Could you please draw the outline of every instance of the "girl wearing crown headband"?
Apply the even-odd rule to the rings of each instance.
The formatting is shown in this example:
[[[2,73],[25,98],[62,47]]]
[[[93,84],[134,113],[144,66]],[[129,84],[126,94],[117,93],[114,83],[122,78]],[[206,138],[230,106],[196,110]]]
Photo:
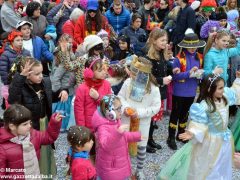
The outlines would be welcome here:
[[[195,98],[199,79],[201,79],[203,74],[202,66],[203,64],[203,59],[201,54],[197,52],[197,48],[204,47],[206,43],[203,41],[199,40],[198,36],[194,33],[192,29],[188,29],[185,34],[184,39],[177,45],[181,48],[179,53],[174,60],[173,64],[173,68],[179,68],[181,71],[173,75],[173,83],[172,112],[170,116],[168,132],[169,132],[167,143],[171,149],[176,150],[177,146],[175,140],[176,132],[177,130],[177,134],[183,133],[187,125],[188,113],[189,109],[193,102]],[[181,141],[177,135],[176,140]]]
[[[240,73],[238,70],[236,73],[237,78],[234,82],[232,88],[225,87],[224,79],[218,75],[208,75],[203,81],[202,86],[198,100],[198,103],[194,103],[190,108],[190,122],[185,132],[179,135],[179,138],[185,141],[187,140],[191,140],[171,157],[159,175],[157,179],[232,179],[232,172],[233,144],[233,140],[231,132],[228,128],[229,114],[229,106],[234,105],[240,105]],[[170,173],[174,170],[174,173]]]
[[[227,82],[228,78],[227,67],[228,69],[229,58],[239,55],[240,55],[240,41],[237,42],[237,46],[232,48],[228,48],[230,37],[229,33],[223,30],[219,30],[221,31],[211,33],[204,51],[204,68],[205,74],[209,74],[214,73],[221,74],[221,77]]]
[[[125,115],[127,116],[126,107],[134,107],[140,120],[139,130],[144,138],[145,139],[138,143],[137,162],[137,168],[136,173],[137,179],[143,179],[146,177],[143,173],[144,163],[146,156],[146,152],[147,140],[149,135],[149,131],[151,119],[151,117],[159,111],[161,106],[161,99],[159,89],[156,80],[152,74],[151,75],[152,66],[151,62],[146,59],[142,57],[135,57],[132,62],[130,66],[129,72],[130,76],[124,83],[118,95],[121,100],[123,107]],[[129,123],[129,121],[126,122]]]
[[[89,153],[93,145],[93,137],[91,131],[87,128],[83,126],[74,126],[70,127],[67,135],[67,139],[70,146],[66,160],[66,161],[69,165],[70,169],[69,169],[67,174],[72,176],[72,180],[92,180],[96,179],[96,172],[95,168],[89,158]]]
[[[128,148],[128,142],[136,142],[141,140],[141,136],[140,132],[127,132],[130,126],[126,124],[121,124],[122,105],[120,100],[117,96],[113,95],[105,95],[102,99],[98,108],[95,112],[92,118],[92,125],[96,133],[95,137],[96,137],[97,146],[96,155],[96,165],[97,175],[101,180],[105,180],[110,179],[119,180],[128,179],[131,175],[131,163]]]

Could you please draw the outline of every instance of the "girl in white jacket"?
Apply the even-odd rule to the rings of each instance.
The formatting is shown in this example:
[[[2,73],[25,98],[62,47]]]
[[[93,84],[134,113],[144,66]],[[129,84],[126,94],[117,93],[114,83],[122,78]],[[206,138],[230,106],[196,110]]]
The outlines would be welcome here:
[[[146,155],[146,149],[149,132],[151,117],[155,114],[160,110],[160,96],[159,87],[157,87],[155,78],[152,76],[151,72],[152,66],[151,62],[146,59],[142,57],[135,57],[132,62],[129,70],[130,77],[124,83],[118,95],[122,103],[123,109],[130,107],[135,108],[137,114],[140,119],[140,124],[139,129],[141,133],[144,140],[138,143],[137,162],[137,166],[136,175],[137,179],[146,179],[142,171],[144,162]]]

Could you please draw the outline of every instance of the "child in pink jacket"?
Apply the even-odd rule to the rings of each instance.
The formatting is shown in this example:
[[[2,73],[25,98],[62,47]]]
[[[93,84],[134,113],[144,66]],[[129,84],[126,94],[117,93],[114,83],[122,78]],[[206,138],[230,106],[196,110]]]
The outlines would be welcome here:
[[[128,149],[128,142],[136,142],[141,140],[141,136],[140,132],[127,132],[130,126],[126,125],[121,125],[121,119],[122,109],[121,111],[122,106],[119,98],[114,95],[108,95],[103,97],[98,108],[95,112],[92,118],[92,126],[96,132],[95,136],[97,140],[96,157],[96,169],[98,178],[102,180],[123,180],[128,179],[131,175],[131,166],[129,154]]]
[[[84,83],[83,83],[77,88],[74,106],[74,112],[76,123],[77,125],[86,127],[93,131],[92,125],[91,123],[92,117],[101,99],[104,95],[111,94],[111,87],[110,83],[106,80],[105,80],[107,73],[106,69],[104,69],[104,64],[101,58],[92,57],[94,58],[89,58],[89,60],[85,63],[84,78]]]

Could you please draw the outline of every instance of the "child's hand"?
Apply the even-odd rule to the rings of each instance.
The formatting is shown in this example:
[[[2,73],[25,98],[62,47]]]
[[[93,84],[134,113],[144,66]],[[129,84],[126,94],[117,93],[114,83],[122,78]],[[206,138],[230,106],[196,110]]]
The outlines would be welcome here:
[[[62,40],[64,41],[59,41],[59,44],[62,52],[67,52],[68,50],[68,45],[67,41]]]
[[[44,37],[46,40],[51,40],[51,36],[47,34],[45,34]]]
[[[143,136],[141,136],[141,141],[147,141],[149,139],[147,137]]]
[[[89,92],[90,97],[91,97],[95,100],[97,100],[99,97],[99,93],[93,88],[91,88]]]
[[[240,78],[240,71],[236,71],[236,78]]]
[[[177,74],[181,72],[180,70],[181,69],[177,67],[172,70],[173,74]]]
[[[189,140],[193,138],[193,133],[189,132],[191,131],[185,130],[185,132],[179,135],[179,139],[183,139],[181,140],[185,141]]]
[[[123,59],[119,61],[119,64],[123,65],[124,63],[125,65],[126,61],[127,60]]]
[[[117,130],[118,132],[122,134],[123,133],[126,131],[129,131],[129,125],[125,124],[121,125]]]
[[[213,72],[215,74],[219,74],[219,75],[223,73],[223,69],[217,66],[216,66]]]
[[[59,95],[59,98],[61,98],[60,101],[63,102],[67,101],[68,97],[68,95],[67,91],[63,90],[62,90]]]
[[[21,67],[21,71],[20,75],[24,76],[28,76],[34,71],[31,71],[31,69],[34,63],[30,64],[30,61],[27,61],[24,66],[25,67]]]
[[[163,84],[166,85],[170,84],[171,83],[171,79],[167,76],[168,77],[164,77],[163,80]]]
[[[194,66],[190,71],[190,75],[191,74],[199,69],[197,68],[199,67]]]
[[[62,120],[65,116],[64,116],[59,113],[57,113],[55,117],[55,120],[58,122]]]
[[[132,115],[129,114],[127,108],[128,110],[128,107],[124,109],[124,112],[125,116],[129,117],[129,116],[134,119],[138,117],[137,111],[135,109],[131,108],[134,112]]]
[[[234,153],[234,164],[237,169],[240,169],[240,153]]]

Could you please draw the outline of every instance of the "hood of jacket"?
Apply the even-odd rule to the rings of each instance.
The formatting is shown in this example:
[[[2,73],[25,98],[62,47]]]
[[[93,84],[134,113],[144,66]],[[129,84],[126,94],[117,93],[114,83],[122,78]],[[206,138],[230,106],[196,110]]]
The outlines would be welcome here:
[[[2,128],[4,127],[0,128],[0,143],[3,143],[8,141],[15,136],[12,134],[4,128]]]
[[[96,111],[94,113],[92,117],[92,126],[95,132],[99,126],[106,125],[115,125],[119,124],[119,120],[113,121],[111,121],[106,118],[101,114],[100,110],[99,106]]]
[[[4,49],[4,51],[7,51],[11,53],[12,54],[17,54],[17,52],[11,47],[9,43],[7,43]],[[22,50],[23,50],[23,49],[22,48]]]

